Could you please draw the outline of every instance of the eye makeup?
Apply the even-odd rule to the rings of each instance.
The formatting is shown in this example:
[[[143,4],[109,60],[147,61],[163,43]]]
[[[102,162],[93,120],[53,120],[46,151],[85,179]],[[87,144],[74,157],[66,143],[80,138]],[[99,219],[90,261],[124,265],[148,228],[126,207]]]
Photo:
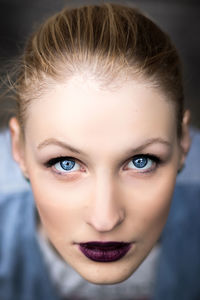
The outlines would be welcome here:
[[[53,158],[49,160],[45,163],[45,166],[48,167],[46,168],[51,167],[57,163],[65,160],[69,160],[74,162],[78,160],[73,157],[67,156],[59,156],[54,158]]]
[[[130,170],[136,173],[149,173],[157,169],[157,168],[161,163],[161,159],[157,156],[149,154],[138,154],[140,155],[136,155],[129,161],[128,166],[132,164],[133,167],[127,167],[127,164],[125,168],[127,170]]]
[[[134,156],[125,162],[126,165],[124,170],[128,170],[132,171],[136,173],[148,173],[152,172],[157,169],[157,168],[161,162],[160,158],[154,155],[148,154],[139,154]],[[81,162],[75,158],[70,156],[59,156],[49,160],[44,164],[46,168],[52,168],[54,172],[60,175],[66,176],[76,172],[77,171],[81,171],[85,170]],[[78,165],[81,167],[77,168],[77,166]],[[132,163],[132,167],[130,166]],[[128,165],[129,167],[126,166]]]

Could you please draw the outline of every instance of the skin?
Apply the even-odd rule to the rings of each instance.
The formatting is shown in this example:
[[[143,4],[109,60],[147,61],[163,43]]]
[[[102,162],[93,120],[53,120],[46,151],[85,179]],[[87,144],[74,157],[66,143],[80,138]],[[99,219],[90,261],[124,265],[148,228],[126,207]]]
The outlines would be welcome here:
[[[32,102],[27,112],[24,141],[20,137],[20,128],[16,118],[11,118],[10,125],[14,158],[19,164],[23,172],[30,180],[35,200],[40,216],[43,229],[51,242],[66,262],[88,281],[99,284],[109,284],[121,282],[130,276],[138,267],[150,251],[158,239],[166,221],[174,188],[177,172],[183,163],[190,144],[188,129],[189,114],[185,113],[183,121],[183,134],[181,140],[177,138],[174,104],[166,99],[164,93],[143,82],[131,80],[118,84],[117,88],[112,89],[108,87],[101,88],[98,81],[75,76],[66,83],[55,83],[51,89],[39,98]],[[121,259],[115,262],[104,263],[91,261],[81,253],[77,244],[91,241],[117,241],[130,242],[132,246],[128,253]],[[74,157],[77,161],[75,169],[67,173],[62,169],[58,163],[50,168],[45,165],[50,159],[61,156]],[[159,157],[160,163],[149,161],[151,167],[143,170],[135,167],[132,162],[133,157],[140,154]],[[80,153],[68,149],[59,142],[66,143],[82,152]]]

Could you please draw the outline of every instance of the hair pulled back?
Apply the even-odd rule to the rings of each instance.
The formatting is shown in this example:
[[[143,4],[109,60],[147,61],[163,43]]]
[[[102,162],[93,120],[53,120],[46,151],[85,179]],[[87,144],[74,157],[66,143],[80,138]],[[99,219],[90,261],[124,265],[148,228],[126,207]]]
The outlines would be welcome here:
[[[19,68],[18,78],[16,82],[17,116],[23,128],[28,104],[29,102],[37,98],[38,94],[44,92],[52,80],[62,81],[75,74],[89,70],[90,74],[102,81],[102,84],[109,84],[116,77],[126,73],[136,78],[142,78],[164,91],[168,98],[174,102],[176,107],[178,133],[180,136],[183,111],[183,91],[180,61],[176,50],[167,34],[165,33],[149,19],[139,12],[138,9],[109,3],[100,5],[90,5],[73,9],[65,8],[60,12],[46,20],[30,38],[27,43],[24,52]]]

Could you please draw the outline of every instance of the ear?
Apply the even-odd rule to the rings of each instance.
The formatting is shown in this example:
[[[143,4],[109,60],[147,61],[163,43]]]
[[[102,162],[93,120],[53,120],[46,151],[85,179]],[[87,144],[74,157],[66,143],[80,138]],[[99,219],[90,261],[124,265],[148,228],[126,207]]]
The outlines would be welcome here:
[[[190,134],[189,130],[190,116],[190,111],[188,110],[186,110],[183,117],[182,126],[182,134],[180,140],[181,154],[180,159],[181,157],[180,162],[179,168],[180,170],[183,166],[188,152],[190,148],[191,142]]]
[[[18,163],[25,177],[28,178],[28,177],[25,160],[25,148],[24,141],[22,135],[21,129],[18,121],[16,117],[12,117],[9,122],[9,125],[11,136],[12,152],[14,160]]]

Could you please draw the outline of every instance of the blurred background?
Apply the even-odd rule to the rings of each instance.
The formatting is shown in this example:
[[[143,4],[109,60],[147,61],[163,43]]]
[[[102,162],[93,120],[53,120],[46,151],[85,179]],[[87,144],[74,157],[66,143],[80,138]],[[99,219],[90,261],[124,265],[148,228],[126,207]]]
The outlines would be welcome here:
[[[125,3],[136,6],[142,10],[155,21],[159,24],[162,29],[169,33],[180,54],[183,63],[185,92],[186,106],[192,110],[192,124],[196,127],[200,128],[200,47],[200,1],[196,0],[135,0],[131,1],[108,1],[118,3]],[[94,1],[90,0],[86,1],[74,0],[36,0],[32,1],[22,0],[0,0],[0,73],[6,74],[10,68],[15,65],[15,59],[22,53],[24,44],[29,34],[48,16],[61,9],[64,5],[75,6],[82,4],[93,3],[98,3],[103,1]],[[3,97],[0,102],[0,127],[5,126],[9,112],[13,105],[7,97]]]

